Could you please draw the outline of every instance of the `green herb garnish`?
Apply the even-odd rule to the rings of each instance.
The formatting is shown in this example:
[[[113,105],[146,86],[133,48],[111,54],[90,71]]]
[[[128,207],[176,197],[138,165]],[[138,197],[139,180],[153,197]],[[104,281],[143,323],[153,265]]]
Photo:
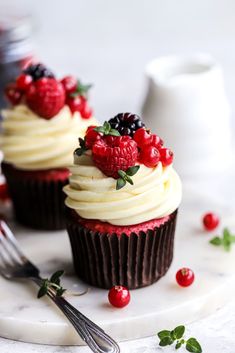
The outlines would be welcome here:
[[[235,243],[235,235],[231,234],[231,232],[227,229],[229,228],[225,228],[223,231],[223,233],[222,237],[216,236],[210,240],[210,243],[213,245],[218,246],[222,246],[226,252],[230,251],[233,243]]]
[[[78,156],[82,156],[88,149],[86,147],[85,140],[81,138],[79,138],[79,141],[80,147],[75,150],[74,153],[75,154]]]
[[[125,172],[121,170],[118,170],[119,179],[118,177],[116,185],[116,190],[119,190],[125,186],[127,182],[132,185],[133,185],[133,179],[132,181],[131,176],[135,175],[139,169],[140,167],[138,164],[137,166],[129,167]]]
[[[42,283],[40,289],[39,289],[37,297],[40,298],[46,295],[48,292],[51,289],[55,291],[57,296],[62,296],[66,290],[61,285],[61,277],[64,273],[63,269],[58,271],[56,271],[50,278],[50,279],[47,278],[42,280]]]
[[[77,87],[75,91],[70,94],[71,97],[75,97],[79,95],[86,97],[89,90],[92,86],[92,84],[83,84],[79,79],[77,82]]]
[[[120,136],[120,132],[119,134],[118,130],[112,128],[109,122],[105,121],[103,125],[104,126],[101,126],[94,128],[95,131],[101,133],[105,134],[103,135],[119,136]]]
[[[166,346],[171,345],[175,342],[175,350],[179,349],[182,345],[185,345],[186,350],[190,352],[197,353],[201,353],[202,349],[199,343],[196,339],[192,337],[187,340],[184,339],[183,336],[185,332],[185,326],[181,325],[182,326],[177,326],[174,330],[170,331],[171,330],[164,330],[157,333],[158,337],[160,340],[159,345],[162,347]]]

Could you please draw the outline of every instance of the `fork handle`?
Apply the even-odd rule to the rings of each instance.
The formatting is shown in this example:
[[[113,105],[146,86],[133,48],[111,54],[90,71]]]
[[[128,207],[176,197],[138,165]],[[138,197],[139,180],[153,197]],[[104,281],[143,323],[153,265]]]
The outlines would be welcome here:
[[[57,306],[64,314],[71,323],[81,338],[90,348],[94,353],[120,353],[120,349],[117,343],[109,336],[99,326],[94,323],[74,307],[70,303],[66,301],[64,297],[60,297],[56,296],[53,290],[49,290],[47,294],[48,296]],[[37,285],[41,287],[42,282],[42,278],[32,278]]]

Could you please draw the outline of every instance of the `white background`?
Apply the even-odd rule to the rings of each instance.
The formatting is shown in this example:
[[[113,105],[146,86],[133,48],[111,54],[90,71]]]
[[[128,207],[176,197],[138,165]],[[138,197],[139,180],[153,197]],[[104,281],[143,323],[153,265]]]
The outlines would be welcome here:
[[[143,0],[121,0],[117,1],[99,0],[43,0],[39,1],[31,0],[0,0],[0,9],[7,4],[21,12],[25,10],[33,14],[34,20],[36,50],[38,57],[60,74],[74,73],[85,81],[94,83],[91,98],[97,116],[101,121],[121,111],[128,111],[139,112],[145,90],[144,69],[147,62],[157,56],[175,53],[209,52],[221,63],[225,70],[226,86],[233,110],[235,110],[234,94],[235,90],[235,0],[229,0]]]

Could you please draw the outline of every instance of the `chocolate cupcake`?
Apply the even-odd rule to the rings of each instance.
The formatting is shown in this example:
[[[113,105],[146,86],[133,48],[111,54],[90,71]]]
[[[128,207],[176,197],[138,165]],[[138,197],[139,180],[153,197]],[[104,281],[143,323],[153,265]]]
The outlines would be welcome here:
[[[72,164],[72,154],[78,142],[78,137],[84,135],[88,125],[96,123],[96,121],[92,116],[92,112],[88,105],[86,95],[87,86],[82,85],[79,81],[70,76],[60,80],[56,79],[50,70],[41,64],[30,65],[17,79],[16,82],[9,85],[6,89],[6,95],[12,106],[2,112],[4,120],[2,124],[3,130],[0,140],[0,147],[4,154],[2,169],[7,181],[14,208],[16,219],[24,225],[34,228],[52,230],[65,228],[64,207],[65,196],[62,189],[68,183],[69,171],[68,167]]]
[[[70,168],[71,174],[69,184],[63,189],[67,195],[66,202],[66,212],[67,228],[71,243],[75,270],[79,277],[92,285],[103,288],[109,288],[115,285],[123,285],[131,289],[147,286],[155,282],[165,275],[171,264],[173,256],[174,238],[178,207],[181,201],[182,191],[180,180],[172,165],[173,159],[173,154],[169,149],[164,147],[163,142],[157,135],[152,134],[146,129],[138,116],[126,113],[121,114],[107,122],[101,127],[88,129],[84,140],[74,154],[74,165]]]

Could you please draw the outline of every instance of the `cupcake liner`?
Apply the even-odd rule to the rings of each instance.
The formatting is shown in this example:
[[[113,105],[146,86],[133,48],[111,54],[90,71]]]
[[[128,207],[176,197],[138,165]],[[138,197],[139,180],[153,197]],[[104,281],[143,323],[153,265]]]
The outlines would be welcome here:
[[[57,180],[48,178],[46,172],[44,174],[44,178],[42,177],[43,173],[41,171],[37,176],[37,172],[25,172],[3,163],[2,169],[7,181],[9,191],[13,204],[15,216],[16,220],[23,225],[36,229],[45,230],[57,230],[65,228],[65,208],[64,204],[65,196],[62,190],[64,186],[68,183],[68,178],[60,178]]]
[[[166,273],[170,266],[173,258],[174,237],[177,215],[177,210],[173,213],[168,221],[159,227],[146,232],[132,233],[128,235],[124,233],[120,235],[114,234],[108,234],[91,231],[80,224],[77,218],[73,216],[73,210],[67,209],[67,228],[71,244],[75,270],[77,274],[81,279],[94,286],[108,289],[115,285],[123,285],[130,289],[134,289],[150,285],[160,279]]]

